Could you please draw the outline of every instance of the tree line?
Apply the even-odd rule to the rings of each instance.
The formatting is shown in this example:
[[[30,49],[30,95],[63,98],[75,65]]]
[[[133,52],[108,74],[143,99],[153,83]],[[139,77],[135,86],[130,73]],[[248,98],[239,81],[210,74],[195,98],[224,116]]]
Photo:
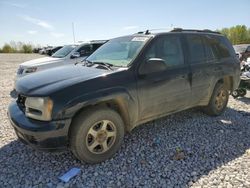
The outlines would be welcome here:
[[[231,42],[233,45],[240,44],[249,44],[250,42],[250,28],[246,28],[248,27],[244,25],[238,25],[228,28],[224,28],[220,30],[216,30],[219,32],[227,36],[227,37]]]
[[[32,53],[34,48],[37,47],[29,43],[19,42],[12,41],[8,43],[5,43],[3,47],[1,48],[0,49],[0,53]]]
[[[217,31],[225,35],[230,40],[233,45],[240,44],[250,44],[250,28],[246,28],[248,27],[244,25],[238,25],[228,28],[223,28],[219,30],[219,28]],[[29,43],[17,42],[11,41],[10,43],[6,43],[1,49],[0,47],[0,53],[32,53],[34,48],[39,47],[41,46],[35,46]]]

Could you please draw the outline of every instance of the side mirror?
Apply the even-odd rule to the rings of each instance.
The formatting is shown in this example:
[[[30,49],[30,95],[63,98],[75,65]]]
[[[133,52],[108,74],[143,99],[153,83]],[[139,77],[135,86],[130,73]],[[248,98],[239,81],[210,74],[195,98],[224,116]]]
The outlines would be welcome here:
[[[150,58],[147,62],[142,65],[139,70],[139,73],[142,75],[158,72],[162,72],[162,71],[166,70],[167,66],[165,63],[165,60],[158,58]]]
[[[80,53],[78,52],[74,52],[71,56],[70,58],[72,59],[77,58],[81,57],[80,56]]]

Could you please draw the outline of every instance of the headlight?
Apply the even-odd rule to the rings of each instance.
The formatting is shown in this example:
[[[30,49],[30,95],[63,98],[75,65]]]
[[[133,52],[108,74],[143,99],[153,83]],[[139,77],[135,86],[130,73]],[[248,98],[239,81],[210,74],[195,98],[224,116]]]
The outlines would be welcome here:
[[[27,97],[25,101],[25,112],[26,116],[31,118],[43,121],[47,121],[51,120],[51,116],[53,107],[53,101],[47,97],[46,98],[36,97]]]
[[[25,73],[31,73],[36,72],[37,68],[38,67],[28,67],[30,68],[26,68]]]

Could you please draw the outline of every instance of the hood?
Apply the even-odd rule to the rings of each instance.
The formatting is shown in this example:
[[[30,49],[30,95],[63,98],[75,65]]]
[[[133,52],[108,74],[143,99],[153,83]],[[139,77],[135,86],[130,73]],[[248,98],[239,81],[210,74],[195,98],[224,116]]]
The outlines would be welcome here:
[[[59,89],[65,88],[74,84],[88,80],[100,76],[104,76],[110,72],[110,71],[106,70],[89,67],[85,67],[81,65],[64,65],[66,66],[62,66],[54,68],[28,75],[24,77],[17,81],[16,85],[16,89],[18,93],[29,96],[34,95],[41,96],[46,95],[55,91]]]
[[[21,66],[26,67],[34,66],[38,66],[40,65],[56,62],[65,60],[63,59],[65,58],[60,58],[48,57],[45,57],[41,58],[35,59],[28,61],[27,61],[21,64]]]

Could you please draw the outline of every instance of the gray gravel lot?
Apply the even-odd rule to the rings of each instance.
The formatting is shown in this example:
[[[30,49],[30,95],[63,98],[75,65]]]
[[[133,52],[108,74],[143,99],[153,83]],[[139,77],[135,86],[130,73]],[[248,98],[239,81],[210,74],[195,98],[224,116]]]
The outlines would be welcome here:
[[[92,165],[84,164],[77,161],[71,153],[67,151],[62,153],[45,153],[34,150],[18,141],[10,124],[6,114],[8,105],[11,100],[10,93],[13,87],[13,79],[19,63],[30,59],[42,57],[34,54],[29,55],[21,54],[0,54],[0,98],[1,102],[0,109],[0,187],[141,187],[219,187],[250,187],[250,94],[245,98],[234,99],[230,98],[229,104],[225,113],[219,117],[209,117],[194,109],[179,113],[148,123],[137,128],[127,135],[121,148],[114,158],[100,164]],[[59,181],[58,177],[73,167],[77,167],[81,168],[81,173],[69,182],[65,184]]]

